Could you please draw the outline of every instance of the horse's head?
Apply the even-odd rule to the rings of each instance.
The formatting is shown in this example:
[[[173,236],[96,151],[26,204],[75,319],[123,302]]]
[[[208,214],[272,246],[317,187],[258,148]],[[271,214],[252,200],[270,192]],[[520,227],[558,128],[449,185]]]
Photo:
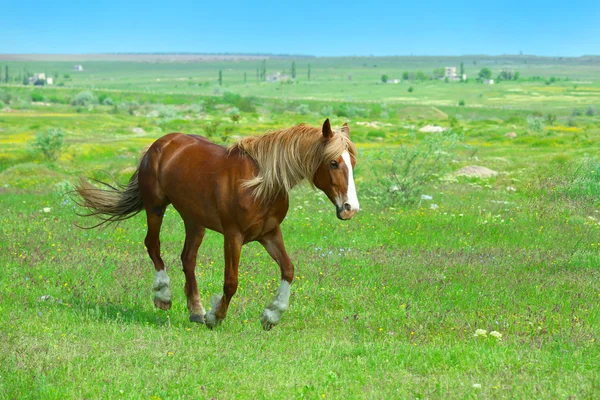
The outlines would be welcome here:
[[[325,143],[323,154],[324,157],[315,174],[313,180],[314,185],[325,193],[330,200],[336,207],[336,212],[339,219],[346,220],[351,219],[359,209],[359,203],[356,192],[353,175],[353,169],[356,163],[356,153],[355,148],[349,137],[349,128],[346,122],[339,131],[333,131],[331,127],[329,119],[326,119],[322,128],[323,139]]]

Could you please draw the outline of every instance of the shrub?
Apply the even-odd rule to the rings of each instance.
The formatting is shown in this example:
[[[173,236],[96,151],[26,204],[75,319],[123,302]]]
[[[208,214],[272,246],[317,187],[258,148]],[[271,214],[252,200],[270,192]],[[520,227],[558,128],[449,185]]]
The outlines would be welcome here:
[[[110,106],[114,105],[114,104],[113,100],[109,97],[107,97],[103,99],[102,102],[103,105]]]
[[[413,85],[412,87],[411,85],[408,89],[408,92],[411,93],[414,91]]]
[[[542,118],[536,117],[528,117],[527,120],[528,127],[531,131],[538,132],[542,132],[544,128],[544,126]]]
[[[1,90],[0,91],[0,101],[1,101],[7,105],[11,103],[12,98],[12,94],[10,93],[5,92]]]
[[[557,118],[558,117],[554,114],[548,113],[545,118],[545,119],[548,124],[552,126],[555,122]]]
[[[213,121],[205,123],[202,127],[206,134],[206,137],[210,139],[216,136],[218,128],[220,124],[220,121],[216,120],[217,121]]]
[[[83,91],[76,95],[71,101],[71,105],[78,106],[86,106],[92,104],[96,102],[96,99],[92,92],[88,91]]]
[[[381,76],[381,80],[383,83],[387,83],[388,79],[388,75],[384,74]]]
[[[45,131],[39,131],[32,145],[35,150],[41,152],[47,160],[54,161],[58,158],[64,149],[64,139],[65,135],[63,130],[56,128],[50,128]]]
[[[330,117],[333,113],[333,109],[330,105],[326,105],[322,107],[320,112],[322,116]]]
[[[465,101],[466,100],[462,99],[460,101],[459,99],[458,105],[461,106],[465,106]]]
[[[451,131],[446,131],[439,134],[432,134],[427,136],[414,147],[403,146],[398,149],[392,149],[381,150],[374,154],[376,169],[372,171],[377,183],[367,190],[369,195],[382,205],[387,206],[410,204],[416,203],[420,198],[426,185],[435,180],[450,170],[455,151],[463,138],[462,134],[458,134]]]
[[[253,103],[254,98],[240,96],[240,95],[229,92],[225,92],[223,95],[223,100],[225,103],[237,108],[244,112],[255,112],[256,109]]]
[[[362,117],[366,116],[367,113],[363,109],[351,104],[343,103],[335,110],[335,114],[339,117],[346,117],[351,118],[359,116]]]
[[[307,104],[300,104],[296,109],[296,113],[301,115],[305,115],[310,114],[311,111],[310,108]]]
[[[34,91],[34,92],[31,93],[31,98],[32,102],[43,102],[44,100],[44,96],[42,93]]]
[[[582,115],[581,111],[577,109],[574,109],[572,112],[572,116],[575,117]]]
[[[231,107],[227,112],[228,115],[233,122],[239,122],[241,118],[240,114],[240,110],[236,107]]]
[[[592,106],[589,106],[586,111],[586,115],[589,116],[593,116],[595,114],[595,110],[594,109]]]

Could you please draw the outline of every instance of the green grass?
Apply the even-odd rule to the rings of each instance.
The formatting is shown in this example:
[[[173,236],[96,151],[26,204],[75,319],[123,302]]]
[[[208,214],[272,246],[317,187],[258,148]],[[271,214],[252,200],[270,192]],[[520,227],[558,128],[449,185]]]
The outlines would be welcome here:
[[[95,90],[95,96],[109,91],[118,108],[97,105],[79,110],[66,101],[40,107],[30,105],[33,88],[0,87],[21,100],[11,111],[0,111],[0,312],[0,398],[596,398],[600,392],[600,285],[600,127],[598,115],[571,116],[572,103],[567,85],[550,86],[550,100],[536,101],[532,81],[497,86],[483,99],[449,91],[482,89],[474,84],[423,83],[415,85],[416,101],[370,102],[367,74],[352,72],[359,86],[316,78],[339,75],[355,59],[313,61],[314,94],[348,87],[352,100],[338,93],[328,97],[339,101],[299,100],[301,91],[284,102],[260,85],[247,88],[254,110],[242,111],[240,123],[230,121],[227,110],[241,105],[248,99],[206,95],[203,88],[148,94],[144,79],[186,78],[194,67],[208,74],[216,68],[246,68],[243,63],[140,65],[136,74],[133,63],[95,63],[73,81],[73,87],[34,89],[37,93],[69,99],[85,88],[84,76],[96,83],[122,75],[132,89]],[[279,269],[258,243],[243,247],[240,269],[240,286],[224,323],[212,332],[188,321],[179,255],[183,246],[183,224],[174,209],[168,208],[161,236],[162,251],[172,282],[173,306],[169,313],[154,309],[152,301],[153,266],[144,249],[145,221],[143,214],[109,229],[81,230],[74,225],[84,223],[64,193],[79,174],[126,182],[143,148],[169,131],[205,134],[204,123],[221,120],[217,140],[225,127],[233,128],[231,139],[301,122],[321,123],[323,106],[331,109],[334,126],[350,120],[351,134],[360,149],[356,177],[362,211],[351,221],[340,222],[325,195],[300,186],[292,192],[289,215],[282,226],[286,247],[297,269],[288,313],[273,331],[263,332],[258,317],[279,286]],[[417,129],[431,122],[465,134],[451,158],[448,173],[431,180],[422,192],[434,198],[411,205],[389,204],[385,189],[376,185],[387,172],[380,160],[392,156],[399,146],[417,146],[426,136]],[[200,250],[196,272],[203,304],[222,289],[222,236],[209,231]],[[49,163],[29,147],[37,132],[54,126],[65,130],[67,147],[57,162]],[[530,59],[531,75],[549,67],[553,75],[593,81],[589,87],[597,87],[597,73],[578,65],[541,66]],[[416,70],[438,66],[416,57],[409,66],[394,59],[367,59],[380,76],[385,65]],[[467,165],[482,165],[501,173],[490,179],[456,177],[451,173]],[[534,133],[526,119],[540,114],[557,113],[558,121]],[[502,338],[474,336],[477,328],[502,333]],[[435,104],[452,100],[448,106],[426,104],[424,93],[434,94]],[[522,90],[519,102],[510,93],[510,87]],[[309,105],[309,115],[298,112],[299,104]],[[468,107],[459,107],[453,98],[464,98]],[[378,128],[357,124],[379,120]],[[232,86],[230,91],[243,94],[246,89]],[[504,137],[506,132],[517,132],[515,140]],[[128,100],[140,103],[130,112]],[[372,90],[393,90],[374,84]]]

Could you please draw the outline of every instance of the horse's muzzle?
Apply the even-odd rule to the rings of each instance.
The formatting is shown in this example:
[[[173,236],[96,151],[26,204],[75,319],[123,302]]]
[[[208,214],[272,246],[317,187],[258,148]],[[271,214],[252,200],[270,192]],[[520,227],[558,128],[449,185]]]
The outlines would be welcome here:
[[[336,205],[336,213],[337,217],[341,220],[348,220],[352,218],[356,213],[359,210],[355,209],[352,209],[351,205],[350,204],[346,202],[343,207],[337,207]]]

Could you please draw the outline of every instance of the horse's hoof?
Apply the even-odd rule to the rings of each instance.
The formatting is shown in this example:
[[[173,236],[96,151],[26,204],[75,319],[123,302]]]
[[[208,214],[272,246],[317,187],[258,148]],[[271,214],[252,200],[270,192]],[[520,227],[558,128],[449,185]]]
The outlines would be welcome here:
[[[209,311],[204,317],[204,322],[207,327],[211,330],[220,324],[221,321],[216,318],[215,314]]]
[[[161,309],[166,311],[170,309],[172,304],[171,301],[163,301],[156,297],[154,297],[154,303],[157,308]]]
[[[262,313],[259,319],[260,319],[262,326],[265,331],[270,331],[275,325],[269,321],[268,317],[263,313],[263,315]]]
[[[196,314],[191,314],[189,317],[189,321],[192,322],[203,324],[205,323],[205,319],[204,315]]]

